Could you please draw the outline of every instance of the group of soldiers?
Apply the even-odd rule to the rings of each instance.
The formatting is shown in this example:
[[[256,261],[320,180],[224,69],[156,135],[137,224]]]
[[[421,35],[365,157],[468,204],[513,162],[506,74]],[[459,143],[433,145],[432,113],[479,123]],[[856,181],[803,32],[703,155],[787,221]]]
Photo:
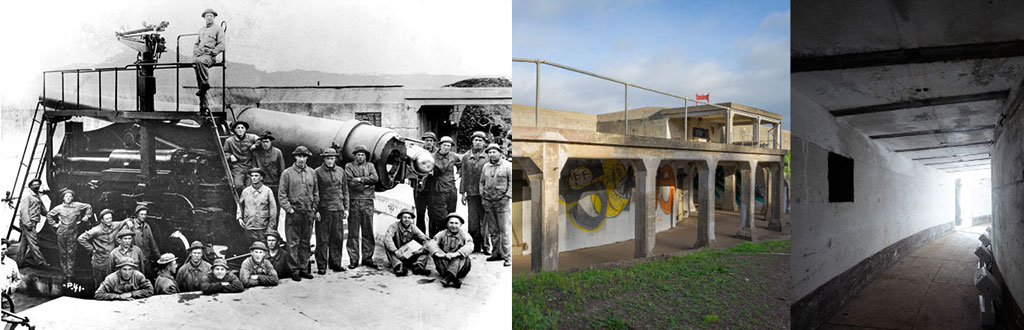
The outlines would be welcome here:
[[[237,277],[229,271],[226,259],[208,258],[207,248],[196,240],[188,249],[187,260],[179,268],[176,255],[169,253],[161,254],[148,219],[150,205],[139,204],[125,220],[114,221],[114,212],[108,208],[100,211],[97,225],[81,233],[78,227],[93,216],[92,206],[75,200],[75,191],[68,189],[61,191],[62,203],[45,212],[40,197],[40,180],[31,180],[19,210],[22,232],[19,262],[35,267],[49,267],[38,247],[35,227],[44,218],[57,233],[61,268],[69,278],[72,274],[75,253],[79,245],[90,252],[97,300],[131,300],[151,295],[201,290],[205,293],[239,292],[248,287],[277,285],[281,277],[297,281],[314,278],[309,265],[312,231],[315,225],[317,241],[315,256],[318,274],[347,271],[342,264],[344,221],[348,222],[349,270],[362,266],[375,269],[373,225],[375,186],[379,179],[369,151],[362,144],[354,148],[351,162],[340,167],[338,150],[328,147],[319,155],[322,165],[314,169],[307,165],[312,154],[306,146],[298,146],[291,153],[295,163],[286,168],[282,150],[273,146],[274,137],[269,131],[259,135],[248,133],[250,124],[240,121],[232,124],[233,134],[224,141],[225,156],[229,162],[235,187],[242,187],[235,217],[251,243],[249,256],[243,261]],[[401,209],[383,237],[389,267],[398,276],[413,274],[430,276],[427,261],[432,258],[444,286],[458,288],[470,269],[470,253],[492,254],[488,261],[502,261],[509,267],[509,206],[511,194],[511,165],[498,145],[490,142],[484,132],[472,134],[473,148],[460,157],[453,150],[455,140],[444,136],[435,148],[433,132],[423,135],[424,146],[437,159],[432,173],[409,180],[414,187],[416,209]],[[460,191],[470,212],[465,218],[454,212],[455,197]],[[285,213],[285,241],[277,230],[280,210]],[[461,175],[461,185],[455,187],[455,168]],[[425,228],[424,209],[429,220],[429,231]],[[461,230],[468,223],[469,232]]]

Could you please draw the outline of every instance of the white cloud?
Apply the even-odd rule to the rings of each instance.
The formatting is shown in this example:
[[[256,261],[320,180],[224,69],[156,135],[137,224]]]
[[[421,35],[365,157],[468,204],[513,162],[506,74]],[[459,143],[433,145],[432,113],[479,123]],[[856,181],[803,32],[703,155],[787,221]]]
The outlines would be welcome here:
[[[581,69],[652,88],[692,98],[698,93],[710,93],[712,102],[736,102],[783,114],[788,118],[790,97],[789,71],[789,11],[767,15],[752,34],[735,41],[731,49],[741,54],[736,63],[695,60],[693,55],[701,50],[673,46],[667,47],[647,56],[630,58],[609,54],[600,65]],[[623,110],[623,89],[620,85],[578,74],[549,67],[541,71],[541,106],[551,108],[598,114]],[[513,102],[530,105],[534,103],[535,69],[532,64],[517,63],[512,68],[513,90]],[[681,106],[683,101],[632,88],[629,93],[629,108],[647,106]],[[560,63],[571,66],[575,63]]]

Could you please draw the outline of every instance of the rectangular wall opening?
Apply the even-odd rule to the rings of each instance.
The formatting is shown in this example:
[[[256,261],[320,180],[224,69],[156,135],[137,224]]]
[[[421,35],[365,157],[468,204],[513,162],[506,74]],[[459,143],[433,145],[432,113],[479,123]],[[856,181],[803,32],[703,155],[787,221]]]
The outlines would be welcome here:
[[[854,163],[853,159],[829,151],[828,162],[828,183],[829,195],[828,193],[829,202],[835,203],[840,202],[854,202]]]

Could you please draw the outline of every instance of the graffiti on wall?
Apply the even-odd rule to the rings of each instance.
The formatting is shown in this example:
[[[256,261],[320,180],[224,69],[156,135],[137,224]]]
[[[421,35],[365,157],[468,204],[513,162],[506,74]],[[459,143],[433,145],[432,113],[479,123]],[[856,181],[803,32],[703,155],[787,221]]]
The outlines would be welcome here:
[[[616,216],[629,209],[630,199],[634,186],[634,169],[620,160],[591,160],[571,159],[566,163],[564,171],[560,178],[560,203],[564,205],[567,218],[578,228],[583,231],[592,232],[600,230],[607,219]]]
[[[659,207],[662,212],[667,215],[671,214],[675,196],[675,186],[676,184],[674,170],[670,165],[664,165],[657,170],[657,192],[656,194]]]

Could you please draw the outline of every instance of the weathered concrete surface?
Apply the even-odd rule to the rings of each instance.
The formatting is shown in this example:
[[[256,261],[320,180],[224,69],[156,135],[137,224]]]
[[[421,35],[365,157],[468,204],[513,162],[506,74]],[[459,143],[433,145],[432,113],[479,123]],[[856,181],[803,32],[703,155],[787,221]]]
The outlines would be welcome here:
[[[267,328],[316,329],[354,328],[361,329],[456,329],[507,328],[511,323],[511,270],[497,262],[484,262],[485,256],[474,253],[472,268],[461,289],[443,288],[434,272],[430,278],[415,275],[399,278],[389,272],[360,268],[340,273],[333,273],[297,283],[286,279],[277,287],[251,288],[242,293],[199,296],[198,292],[159,296],[131,302],[106,302],[63,297],[32,308],[23,312],[38,329],[91,329],[118,328],[126,325],[147,329],[263,329]]]
[[[977,298],[980,293],[971,282],[977,258],[973,254],[973,249],[978,245],[977,236],[985,230],[982,225],[950,233],[914,251],[870,284],[825,325],[821,329],[872,328],[897,329],[981,329],[981,323]]]
[[[558,253],[559,266],[558,270],[567,270],[578,269],[613,262],[627,261],[634,259],[635,240],[628,240],[622,242]],[[693,247],[697,239],[697,220],[694,213],[692,217],[684,219],[674,228],[656,233],[656,243],[652,256],[683,254],[699,251]],[[717,248],[724,249],[749,240],[735,235],[739,227],[739,214],[734,212],[718,211],[716,215],[716,229]],[[787,240],[791,236],[767,229],[767,221],[755,221],[755,234],[758,241],[769,240]],[[512,267],[514,274],[529,272],[531,259],[530,255],[512,256]]]
[[[792,94],[795,134],[792,161],[792,216],[793,220],[792,246],[793,302],[799,300],[834,277],[886,247],[914,234],[937,225],[953,221],[954,182],[952,177],[886,149],[846,123],[837,120],[822,107],[803,95],[801,91],[795,89]],[[854,158],[854,203],[830,203],[828,199],[827,158],[830,151]]]
[[[1024,247],[1024,222],[1020,221],[1024,213],[1024,170],[1024,151],[1021,147],[1024,135],[1024,84],[1019,82],[1011,93],[1004,111],[1006,117],[996,131],[997,139],[993,147],[992,156],[992,202],[993,252],[996,258],[996,263],[1001,271],[1007,288],[1019,306],[1024,300]]]
[[[552,109],[541,107],[540,109],[539,126],[544,127],[572,129],[597,132],[597,115],[576,112]],[[534,126],[538,123],[535,106],[531,105],[512,104],[512,124],[515,126]]]

